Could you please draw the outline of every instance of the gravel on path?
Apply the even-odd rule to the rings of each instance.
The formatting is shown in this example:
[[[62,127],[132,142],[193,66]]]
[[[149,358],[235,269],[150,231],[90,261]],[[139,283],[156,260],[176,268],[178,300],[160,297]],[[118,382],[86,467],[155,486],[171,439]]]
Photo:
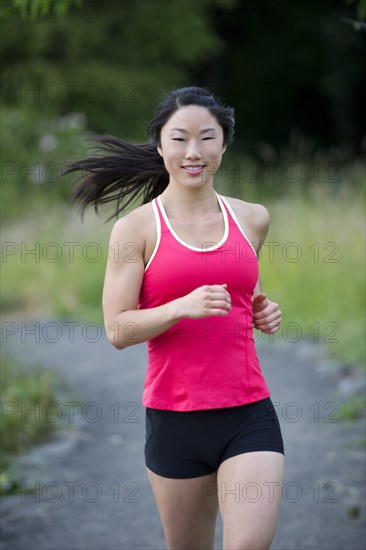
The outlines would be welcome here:
[[[27,329],[35,328],[35,332],[24,337],[21,330],[6,341],[5,348],[17,358],[30,365],[38,363],[57,374],[68,383],[70,390],[60,398],[61,409],[40,410],[39,414],[52,414],[61,425],[67,419],[70,429],[60,429],[52,441],[34,448],[18,460],[23,483],[21,494],[3,497],[0,550],[162,550],[166,548],[163,532],[144,464],[145,410],[141,402],[147,359],[146,343],[117,351],[106,339],[103,331],[80,326],[71,332],[68,322],[39,319],[25,323]],[[366,548],[365,525],[365,440],[365,418],[350,423],[336,419],[339,407],[351,394],[364,392],[364,375],[356,368],[346,368],[328,357],[322,345],[303,339],[293,342],[276,337],[272,343],[263,333],[257,344],[260,361],[280,421],[285,445],[286,467],[278,528],[270,550],[362,550]],[[215,549],[222,549],[222,522],[218,513]],[[57,338],[51,335],[53,322],[57,327]]]

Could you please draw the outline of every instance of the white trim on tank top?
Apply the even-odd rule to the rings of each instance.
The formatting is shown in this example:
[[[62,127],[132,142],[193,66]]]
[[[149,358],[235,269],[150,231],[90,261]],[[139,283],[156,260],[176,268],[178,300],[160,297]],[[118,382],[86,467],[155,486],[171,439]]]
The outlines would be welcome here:
[[[161,238],[161,227],[160,218],[155,200],[159,200],[159,205],[160,205],[162,214],[174,237],[185,246],[191,249],[201,252],[207,250],[214,249],[218,247],[206,249],[205,250],[186,244],[176,235],[167,217],[159,196],[152,202],[157,232],[157,240],[152,254],[145,267],[144,272],[146,272],[158,250]],[[253,250],[257,257],[256,251],[242,228],[229,202],[215,191],[216,196],[217,195],[219,204],[224,216],[225,229],[224,236],[220,245],[221,246],[227,239],[229,227],[226,210],[222,206],[222,202],[224,202],[239,230]]]
[[[157,238],[155,246],[151,256],[145,267],[144,272],[146,272],[154,257],[155,256],[159,246],[161,238],[161,228],[160,219],[157,206],[156,205],[155,200],[153,200],[152,203],[155,219],[157,234]]]
[[[221,196],[222,201],[224,202],[228,209],[234,221],[238,228],[245,238],[253,250],[256,256],[257,256],[256,250],[254,248],[252,244],[249,240],[247,236],[244,231],[240,225],[238,220],[231,206],[227,200],[227,199]]]
[[[212,246],[207,246],[203,248],[195,247],[183,241],[177,234],[174,230],[170,223],[161,200],[160,194],[157,198],[163,217],[168,228],[171,233],[176,240],[185,247],[190,249],[194,251],[203,252],[207,252],[215,250],[221,247],[226,241],[228,237],[229,231],[229,224],[228,220],[227,213],[223,204],[221,198],[216,191],[215,191],[221,211],[223,215],[224,221],[224,234],[221,240],[216,244]]]

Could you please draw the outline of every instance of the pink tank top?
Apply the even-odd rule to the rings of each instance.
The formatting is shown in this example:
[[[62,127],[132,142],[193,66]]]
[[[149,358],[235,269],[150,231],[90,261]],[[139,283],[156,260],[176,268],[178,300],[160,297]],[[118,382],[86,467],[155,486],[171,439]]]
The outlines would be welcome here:
[[[139,301],[139,309],[153,308],[186,295],[201,286],[227,283],[227,290],[231,296],[232,308],[226,316],[214,316],[197,319],[183,319],[160,335],[148,341],[148,364],[141,403],[146,407],[178,411],[187,411],[237,406],[264,399],[271,395],[261,371],[254,343],[252,325],[252,296],[258,277],[258,265],[256,253],[246,237],[228,201],[215,191],[223,215],[225,228],[224,235],[219,243],[203,243],[201,249],[188,245],[174,231],[165,212],[160,195],[152,200],[157,230],[157,241],[151,257],[146,266]]]

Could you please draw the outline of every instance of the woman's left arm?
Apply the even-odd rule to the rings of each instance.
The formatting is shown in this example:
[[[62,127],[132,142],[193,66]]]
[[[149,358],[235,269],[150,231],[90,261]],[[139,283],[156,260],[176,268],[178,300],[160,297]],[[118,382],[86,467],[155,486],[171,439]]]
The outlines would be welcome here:
[[[253,321],[253,326],[257,329],[267,334],[273,334],[279,330],[281,321],[281,313],[278,304],[267,299],[266,294],[262,292],[260,276],[258,274],[258,279],[254,290],[252,299]],[[270,223],[270,217],[267,209],[261,205],[252,205],[256,207],[255,217],[254,216],[257,233],[259,237],[259,242],[257,250],[257,256],[259,259],[259,254],[267,236]]]

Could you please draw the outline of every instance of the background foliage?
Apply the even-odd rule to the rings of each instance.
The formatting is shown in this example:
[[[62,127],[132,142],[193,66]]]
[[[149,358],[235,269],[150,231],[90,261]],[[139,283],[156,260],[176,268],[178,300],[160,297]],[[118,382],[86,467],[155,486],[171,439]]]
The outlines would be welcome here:
[[[6,219],[25,213],[30,200],[41,206],[43,200],[66,199],[73,182],[58,179],[62,164],[67,160],[83,157],[87,146],[84,138],[95,133],[108,133],[139,142],[146,139],[145,129],[157,99],[170,88],[190,84],[206,85],[236,109],[236,138],[229,155],[243,163],[249,158],[256,163],[279,166],[285,161],[319,163],[322,169],[329,163],[337,163],[337,169],[348,167],[366,151],[364,134],[365,118],[366,75],[364,68],[366,33],[354,25],[365,16],[365,1],[324,0],[320,3],[314,0],[299,4],[286,0],[245,3],[234,0],[107,0],[34,0],[10,1],[1,3],[2,38],[1,42],[2,174],[2,215]],[[280,190],[277,180],[276,185],[264,183],[266,196],[277,195]],[[304,188],[312,183],[308,178],[299,185]],[[244,178],[242,190],[247,186]]]
[[[169,89],[190,84],[206,85],[236,109],[236,139],[224,158],[216,183],[222,192],[267,205],[272,214],[272,232],[282,239],[292,233],[300,239],[318,239],[323,247],[328,242],[341,242],[341,235],[356,241],[350,246],[339,247],[339,271],[333,266],[328,279],[341,285],[347,271],[362,255],[362,244],[357,237],[362,217],[359,205],[364,193],[365,167],[362,155],[366,151],[365,121],[366,74],[364,70],[365,52],[365,1],[326,0],[297,3],[287,0],[244,3],[237,0],[107,0],[10,0],[2,3],[0,15],[3,29],[1,44],[2,73],[1,77],[2,223],[8,237],[40,239],[45,227],[57,242],[63,223],[76,223],[66,203],[73,185],[72,177],[58,178],[65,161],[84,157],[92,148],[89,138],[96,133],[114,134],[133,141],[144,141],[146,127],[157,99]],[[8,312],[21,308],[30,311],[38,305],[57,315],[72,315],[76,305],[91,315],[100,315],[100,290],[104,267],[103,256],[94,272],[81,261],[79,269],[64,258],[57,266],[57,276],[50,263],[23,262],[14,255],[7,257],[5,272],[11,277],[11,285],[3,287],[2,304]],[[265,286],[278,295],[291,315],[307,316],[300,295],[290,298],[270,271]],[[307,304],[316,315],[332,317],[335,305],[330,299],[322,306],[313,298]],[[325,275],[326,266],[314,277],[314,260],[303,266],[309,290]],[[56,295],[44,284],[45,299],[35,282],[41,278],[53,285],[56,275],[65,292]],[[362,307],[349,312],[354,332],[363,326]],[[290,280],[289,261],[282,270],[278,259],[279,280]],[[110,225],[101,230],[101,248],[105,249]],[[83,238],[90,237],[87,224],[78,234]],[[288,212],[282,220],[278,203]],[[347,217],[359,220],[355,225],[348,224]],[[357,282],[351,289],[363,293]],[[337,222],[338,236],[332,224],[334,217]],[[345,300],[343,310],[348,311],[349,302]],[[345,349],[340,355],[352,356]],[[77,279],[84,282],[78,290]],[[295,283],[302,272],[292,279]]]
[[[236,110],[236,139],[225,155],[214,184],[220,193],[267,205],[272,219],[268,241],[276,244],[274,258],[264,253],[260,259],[261,279],[269,298],[279,302],[284,315],[283,326],[300,326],[300,338],[306,337],[328,346],[329,352],[342,361],[362,365],[365,353],[364,268],[364,228],[366,81],[364,62],[366,55],[366,0],[308,0],[302,3],[289,0],[246,2],[229,0],[5,0],[0,3],[1,35],[1,220],[4,242],[1,306],[4,320],[44,316],[103,324],[101,298],[109,234],[113,222],[102,224],[111,213],[106,205],[98,219],[91,210],[83,223],[67,203],[74,180],[58,177],[65,161],[83,158],[93,148],[87,140],[97,133],[116,135],[132,141],[146,141],[145,128],[160,95],[177,86],[206,85]],[[4,399],[22,398],[32,403],[53,398],[53,381],[46,376],[33,385],[9,357],[2,378]],[[50,426],[24,425],[14,416],[6,427],[5,462],[14,453],[49,435]],[[102,251],[96,262],[82,252],[84,244],[92,242]],[[62,253],[56,262],[47,255],[47,244],[54,241]],[[302,254],[296,261],[285,253],[290,242],[299,246]],[[63,243],[78,242],[75,258],[72,262]],[[292,331],[278,334],[275,338],[297,338]],[[38,249],[38,259],[25,251]],[[329,253],[337,249],[332,262]]]

